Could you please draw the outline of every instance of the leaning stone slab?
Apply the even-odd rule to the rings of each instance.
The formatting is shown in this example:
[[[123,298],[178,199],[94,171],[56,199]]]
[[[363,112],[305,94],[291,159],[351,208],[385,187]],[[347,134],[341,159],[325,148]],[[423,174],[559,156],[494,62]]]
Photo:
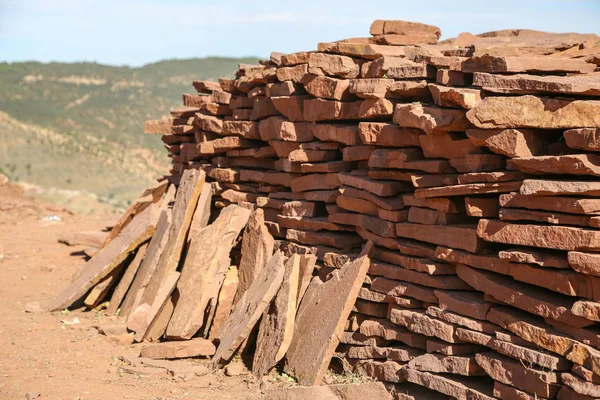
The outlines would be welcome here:
[[[294,335],[286,356],[286,363],[284,369],[287,373],[297,378],[300,384],[307,385],[319,384],[328,366],[339,340],[365,277],[370,264],[369,255],[372,249],[372,243],[368,242],[359,258],[332,273],[332,277],[327,282],[323,282],[316,276],[311,282],[305,293],[296,317]]]
[[[483,100],[474,108],[469,111],[466,116],[469,121],[479,128],[486,129],[507,128],[567,129],[583,127],[596,128],[600,127],[600,101],[592,100],[566,100],[551,98],[545,98],[527,95],[518,97],[488,97]]]
[[[224,323],[220,334],[218,338],[219,345],[212,359],[214,366],[227,362],[246,339],[279,289],[283,280],[284,271],[283,260],[283,254],[279,251],[274,254],[246,292],[240,298],[226,322]]]
[[[177,288],[179,295],[176,305],[166,331],[167,337],[174,339],[190,339],[205,324],[205,312],[211,303],[213,308],[230,263],[229,254],[236,238],[247,222],[251,211],[233,204],[222,210],[216,221],[198,233],[191,243],[183,266],[181,276]]]
[[[279,290],[273,301],[264,313],[261,320],[258,332],[252,367],[252,372],[259,377],[265,375],[285,354],[291,342],[294,329],[294,322],[296,314],[299,284],[300,258],[299,254],[295,254],[286,261],[283,281]]]
[[[156,228],[156,224],[159,216],[159,209],[156,205],[151,205],[139,214],[122,230],[120,234],[94,255],[85,265],[76,280],[67,288],[49,302],[48,309],[52,311],[57,310],[61,310],[68,307],[85,295],[87,291],[117,268],[126,257],[141,244],[152,236]]]

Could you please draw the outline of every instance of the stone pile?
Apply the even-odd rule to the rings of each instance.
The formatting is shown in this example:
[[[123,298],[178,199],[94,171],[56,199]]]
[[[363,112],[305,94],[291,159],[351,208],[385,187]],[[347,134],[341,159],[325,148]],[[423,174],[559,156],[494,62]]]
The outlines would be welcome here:
[[[463,399],[600,399],[600,121],[600,40],[596,35],[556,34],[525,30],[492,32],[476,36],[467,34],[440,43],[438,27],[401,21],[374,21],[370,37],[318,44],[318,51],[273,55],[259,66],[241,65],[234,79],[193,83],[199,94],[184,95],[184,106],[173,111],[170,119],[146,121],[145,132],[161,134],[174,162],[169,181],[181,185],[189,171],[205,171],[210,189],[202,208],[217,223],[231,207],[254,211],[236,249],[234,240],[247,222],[229,223],[215,236],[190,229],[190,248],[196,239],[198,256],[189,248],[181,271],[177,294],[186,293],[181,284],[189,257],[201,257],[206,262],[233,249],[232,260],[247,289],[265,268],[289,283],[295,257],[313,255],[314,286],[298,309],[292,342],[282,366],[303,385],[319,384],[337,341],[324,340],[338,331],[337,367],[365,374],[395,386],[398,399],[452,398]],[[181,298],[171,300],[166,339],[190,339],[200,329],[178,329],[196,321]],[[217,359],[228,360],[238,348],[248,349],[247,334],[232,333],[236,339],[221,338]],[[350,284],[361,276],[360,250],[372,257],[361,288]],[[207,277],[198,272],[189,290],[201,291]],[[261,375],[283,358],[270,356],[268,365],[256,364]],[[271,303],[289,309],[291,301],[302,297],[285,292],[289,300]],[[315,345],[328,357],[309,358]],[[259,327],[278,321],[263,315]],[[340,331],[339,316],[350,315]],[[266,261],[281,258],[278,268]],[[260,328],[256,345],[260,349]]]

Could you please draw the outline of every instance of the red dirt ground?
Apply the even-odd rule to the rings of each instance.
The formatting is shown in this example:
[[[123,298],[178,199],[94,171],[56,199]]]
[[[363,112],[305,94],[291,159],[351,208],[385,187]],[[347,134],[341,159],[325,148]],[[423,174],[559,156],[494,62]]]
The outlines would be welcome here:
[[[93,312],[73,311],[64,315],[60,312],[25,313],[25,305],[30,302],[46,300],[61,291],[69,282],[71,277],[84,262],[82,256],[73,254],[81,251],[83,246],[68,247],[56,241],[62,234],[102,228],[108,224],[106,220],[75,215],[64,209],[27,198],[18,187],[9,183],[0,186],[0,331],[0,399],[7,399],[110,399],[259,399],[261,385],[249,375],[227,377],[220,371],[201,376],[195,376],[187,381],[169,376],[166,371],[149,368],[147,375],[124,372],[119,356],[138,356],[140,344],[129,346],[117,344],[97,332],[93,326],[115,318]],[[76,317],[82,322],[76,325],[66,325],[60,320],[71,321]],[[61,221],[43,220],[50,215],[60,216]],[[199,360],[185,360],[189,363],[199,363]],[[279,384],[268,381],[267,385]]]

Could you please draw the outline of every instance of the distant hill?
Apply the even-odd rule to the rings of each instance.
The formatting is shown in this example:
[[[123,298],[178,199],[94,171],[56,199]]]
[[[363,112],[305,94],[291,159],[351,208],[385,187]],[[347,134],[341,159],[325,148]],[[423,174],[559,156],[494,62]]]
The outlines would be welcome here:
[[[192,81],[198,79],[216,80],[220,76],[232,76],[239,63],[257,63],[257,58],[243,58],[239,59],[210,57],[201,59],[167,60],[137,68],[109,66],[95,63],[0,63],[0,171],[11,179],[64,190],[83,191],[97,195],[101,200],[123,207],[156,178],[167,172],[170,164],[158,136],[142,134],[143,120],[160,118],[168,114],[170,108],[181,104],[181,93],[194,93]]]

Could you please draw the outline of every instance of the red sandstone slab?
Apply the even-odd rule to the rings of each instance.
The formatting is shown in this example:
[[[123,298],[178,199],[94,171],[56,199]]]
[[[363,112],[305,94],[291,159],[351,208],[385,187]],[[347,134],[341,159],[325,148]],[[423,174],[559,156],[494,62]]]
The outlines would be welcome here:
[[[498,199],[495,197],[465,197],[465,207],[467,215],[477,217],[497,218],[499,214],[499,208]]]
[[[555,72],[589,73],[594,71],[594,66],[582,60],[578,60],[563,58],[541,57],[503,57],[487,55],[473,57],[463,62],[461,66],[461,71],[466,72],[510,73],[519,72],[543,72],[550,73]]]
[[[446,132],[458,132],[465,131],[469,126],[469,122],[466,118],[465,110],[439,108],[439,107],[423,105],[420,103],[412,103],[410,104],[398,104],[395,109],[393,118],[394,122],[403,127],[411,127],[421,129],[428,134],[442,134]]]
[[[434,226],[406,223],[397,223],[397,236],[413,239],[464,250],[475,253],[483,249],[485,245],[477,236],[477,232],[475,226],[465,225],[439,226]]]
[[[570,197],[554,196],[545,196],[537,195],[533,196],[523,195],[516,193],[511,193],[499,196],[499,202],[500,206],[505,207],[523,208],[562,212],[564,213],[581,214],[600,215],[600,200]]]
[[[456,290],[468,289],[468,286],[454,275],[431,275],[408,269],[395,265],[377,262],[373,262],[369,270],[369,275],[381,276],[393,280],[401,280],[407,282],[425,286],[432,288]]]
[[[580,149],[590,151],[600,151],[600,129],[596,128],[580,128],[578,129],[570,129],[564,132],[564,136],[567,146],[574,149]]]

